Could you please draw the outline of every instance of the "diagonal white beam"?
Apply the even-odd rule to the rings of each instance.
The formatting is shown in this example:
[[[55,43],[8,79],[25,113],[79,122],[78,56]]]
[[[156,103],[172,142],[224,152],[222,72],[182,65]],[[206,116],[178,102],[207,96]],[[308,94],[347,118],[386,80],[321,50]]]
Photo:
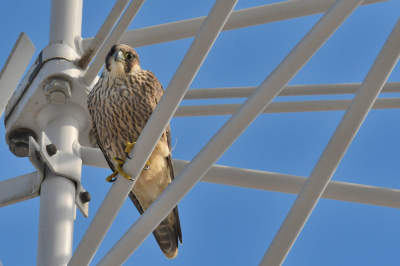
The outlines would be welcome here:
[[[292,207],[267,251],[260,264],[261,265],[281,265],[286,257],[331,178],[365,118],[383,86],[397,62],[400,55],[400,19],[399,19],[371,68],[341,121],[303,188]]]
[[[217,184],[264,190],[285,193],[298,194],[306,181],[308,177],[261,171],[217,165],[213,165],[200,181]],[[322,198],[365,204],[396,208],[400,208],[400,190],[380,187],[334,181],[330,181],[326,189],[322,195]],[[75,147],[82,161],[83,165],[104,168],[108,169],[109,167],[100,149],[85,147]],[[174,171],[177,176],[187,165],[188,161],[173,159]],[[2,197],[0,192],[0,207]]]
[[[85,52],[76,64],[82,69],[85,70],[89,65],[107,39],[111,31],[117,22],[130,0],[118,0],[112,9],[101,27],[96,35],[92,40],[89,46],[85,51]]]
[[[35,47],[26,34],[23,31],[19,36],[11,52],[0,73],[0,118],[4,111],[7,104],[19,82],[35,51]]]
[[[86,86],[90,86],[103,66],[105,58],[107,54],[113,45],[118,43],[121,37],[131,23],[144,2],[146,0],[133,0],[129,5],[119,21],[110,35],[106,41],[102,46],[98,54],[84,76],[83,81]]]
[[[308,101],[273,102],[264,109],[261,113],[277,113],[300,112],[336,111],[345,110],[349,107],[352,100],[347,99],[345,100],[330,100]],[[203,105],[179,106],[173,117],[207,116],[226,115],[231,115],[240,108],[241,104],[221,104],[217,105]],[[381,98],[376,100],[371,109],[395,109],[400,108],[400,98]]]
[[[206,57],[227,19],[235,6],[237,0],[217,0],[210,12],[202,27],[185,56],[165,91],[163,96],[157,106],[142,132],[130,155],[133,160],[129,160],[124,164],[123,169],[131,178],[135,179],[138,177],[179,104]],[[125,201],[135,182],[127,180],[119,175],[117,179],[113,184],[87,230],[68,265],[84,266],[89,264],[116,216]],[[121,265],[128,257],[121,258],[105,265]]]
[[[355,9],[363,0],[340,0],[333,5],[327,12],[295,47],[251,96],[247,100],[241,107],[223,126],[186,167],[156,200],[132,226],[116,244],[103,258],[98,265],[109,265],[114,264],[119,265],[125,261],[140,245],[151,233],[156,227],[205,174],[218,159],[243,132],[296,74]]]
[[[284,20],[317,14],[326,12],[336,0],[302,0],[300,1],[284,1],[277,3],[260,6],[233,11],[222,31],[226,31],[231,30]],[[187,38],[194,37],[197,33],[205,19],[205,16],[191,19],[138,29],[132,30],[125,32],[120,42],[134,47],[140,47]],[[361,5],[365,5],[382,2],[389,0],[365,0]],[[87,49],[93,38],[83,39],[83,50]]]
[[[201,180],[203,182],[263,190],[285,193],[298,194],[307,180],[307,177],[261,171],[217,165],[213,165]],[[326,189],[322,195],[322,198],[357,203],[396,208],[400,208],[400,190],[373,186],[334,181],[330,181]],[[190,162],[177,159],[173,160],[175,173],[179,174],[186,166]]]
[[[279,96],[298,96],[321,95],[355,94],[362,83],[348,83],[346,84],[325,84],[303,85],[290,85],[285,87],[282,92],[277,95]],[[184,100],[212,99],[231,98],[248,98],[258,87],[227,87],[225,88],[211,88],[189,89],[185,95]],[[387,82],[380,93],[396,93],[400,92],[400,82]]]

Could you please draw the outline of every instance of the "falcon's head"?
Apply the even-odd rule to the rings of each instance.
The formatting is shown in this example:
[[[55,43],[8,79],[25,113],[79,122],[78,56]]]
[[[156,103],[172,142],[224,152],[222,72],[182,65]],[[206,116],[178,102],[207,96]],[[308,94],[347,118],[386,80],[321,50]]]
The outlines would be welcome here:
[[[109,74],[116,76],[122,75],[131,74],[141,69],[138,55],[134,49],[126,45],[122,44],[115,44],[111,49],[106,58],[105,63],[105,67]]]

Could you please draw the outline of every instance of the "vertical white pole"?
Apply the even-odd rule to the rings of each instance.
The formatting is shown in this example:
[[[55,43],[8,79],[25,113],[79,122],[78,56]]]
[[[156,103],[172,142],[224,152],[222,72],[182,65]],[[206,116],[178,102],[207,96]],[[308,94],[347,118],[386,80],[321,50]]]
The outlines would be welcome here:
[[[72,256],[72,245],[75,205],[75,184],[70,180],[64,177],[58,176],[46,168],[45,171],[45,177],[41,187],[39,230],[37,257],[37,265],[45,266],[66,265]],[[51,10],[50,33],[49,42],[62,40],[75,49],[74,41],[76,36],[80,36],[81,32],[82,10],[82,0],[51,0]],[[46,108],[39,113],[38,120],[44,120],[46,121],[43,129],[49,138],[58,148],[58,150],[72,154],[72,143],[78,139],[79,129],[79,123],[64,105],[56,106],[49,105],[48,112],[46,112]],[[49,112],[52,110],[60,110],[56,112]]]
[[[49,42],[58,41],[63,40],[70,46],[75,49],[75,40],[76,36],[81,36],[82,14],[82,8],[83,0],[52,0],[51,3],[50,26],[49,37]]]
[[[72,245],[75,207],[75,185],[72,180],[64,177],[58,176],[46,168],[44,181],[41,186],[40,205],[39,231],[37,257],[37,265],[50,266],[66,265],[72,255]],[[56,145],[58,149],[64,152],[72,153],[72,142],[78,139],[78,124],[74,117],[66,115],[57,117],[48,122],[45,131],[51,141]]]

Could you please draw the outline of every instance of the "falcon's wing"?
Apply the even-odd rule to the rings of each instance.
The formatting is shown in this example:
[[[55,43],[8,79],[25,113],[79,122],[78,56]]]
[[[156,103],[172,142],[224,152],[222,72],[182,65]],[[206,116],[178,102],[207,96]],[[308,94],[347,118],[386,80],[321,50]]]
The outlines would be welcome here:
[[[155,88],[156,90],[155,97],[155,101],[157,105],[159,101],[163,94],[163,88],[161,84],[154,74],[150,71],[147,71],[148,77],[148,82],[150,82],[151,86]],[[141,215],[145,212],[144,211],[140,203],[132,191],[128,194],[131,200]],[[174,175],[173,174],[172,162],[173,161],[169,160],[168,165],[170,169],[171,172],[172,170],[171,176],[173,180]],[[169,124],[168,126],[168,132],[169,130]],[[169,145],[169,147],[171,151],[171,147]]]
[[[156,100],[155,98],[157,105],[164,92],[164,90],[161,84],[155,75],[150,71],[146,71],[148,76],[148,79],[147,79],[152,87],[154,88],[156,93],[155,92]]]
[[[169,123],[163,135],[163,137],[165,133],[166,142],[169,148],[170,152],[171,152],[171,138],[170,127]],[[171,153],[170,154],[167,158],[168,168],[169,166],[170,170],[171,182],[174,178],[174,172],[172,162],[172,158]]]
[[[177,235],[181,244],[182,244],[182,235],[180,221],[178,211],[178,206],[176,206],[173,210],[176,220],[176,229]],[[171,182],[174,180],[174,171],[172,162],[172,158],[171,153],[166,157],[168,168],[169,166]],[[170,126],[169,123],[163,135],[165,134],[166,135],[166,139],[170,152],[171,150],[171,141]]]
[[[147,71],[148,74],[150,79],[149,81],[151,84],[154,89],[155,87],[156,93],[156,102],[158,105],[158,103],[162,96],[164,92],[163,88],[161,84],[154,74],[150,71]],[[170,125],[168,124],[161,138],[162,141],[167,144],[168,148],[171,153],[171,140]],[[171,182],[174,178],[174,172],[173,168],[171,155],[170,154],[167,158],[167,162],[170,172]]]
[[[93,133],[97,142],[97,143],[105,158],[110,168],[113,172],[116,170],[111,160],[105,151],[99,138],[96,125],[92,120],[92,127]]]
[[[169,167],[171,181],[173,181],[175,176],[172,162],[171,149],[171,139],[170,124],[168,124],[161,138],[162,141],[167,144],[170,152],[170,153],[167,158],[166,156],[167,163],[168,169]],[[158,79],[155,76],[151,71],[148,71],[150,76],[152,80],[151,82],[152,86],[156,89],[156,103],[158,104],[159,101],[162,96],[164,91],[162,86]],[[176,225],[175,223],[177,235],[181,244],[182,244],[182,235],[179,216],[178,211],[178,206],[176,206],[173,210],[174,213],[176,218]],[[131,197],[132,201],[134,200]],[[135,202],[134,203],[136,206]]]

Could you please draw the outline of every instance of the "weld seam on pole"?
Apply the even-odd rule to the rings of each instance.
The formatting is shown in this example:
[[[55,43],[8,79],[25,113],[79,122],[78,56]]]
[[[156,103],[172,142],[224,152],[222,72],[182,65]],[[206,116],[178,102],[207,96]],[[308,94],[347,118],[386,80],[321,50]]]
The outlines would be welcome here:
[[[305,224],[344,155],[364,120],[379,93],[399,58],[400,54],[400,18],[376,59],[349,107],[309,177],[275,237],[262,260],[260,265],[281,265],[286,257]]]
[[[352,1],[352,5],[348,5],[349,0],[340,0],[324,15],[310,31],[267,78],[260,86],[214,136],[195,157],[155,201],[130,228],[110,251],[103,258],[98,265],[108,265],[117,261],[117,265],[123,263],[140,245],[151,233],[156,227],[200,179],[204,176],[207,171],[273,99],[337,29],[351,13],[362,1]]]

